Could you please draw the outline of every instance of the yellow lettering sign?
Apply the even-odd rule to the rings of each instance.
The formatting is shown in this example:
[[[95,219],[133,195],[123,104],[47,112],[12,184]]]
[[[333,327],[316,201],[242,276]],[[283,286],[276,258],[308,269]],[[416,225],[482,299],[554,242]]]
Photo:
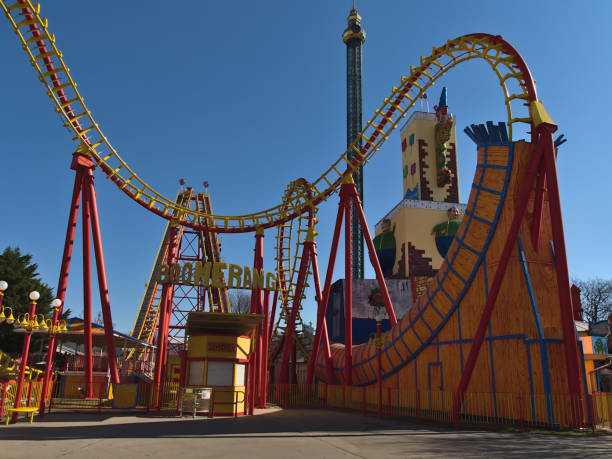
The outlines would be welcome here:
[[[241,281],[242,269],[240,266],[233,264],[229,264],[228,273],[228,288],[241,288]]]
[[[211,280],[212,286],[218,288],[226,287],[223,270],[227,268],[227,263],[214,262],[212,269]]]
[[[200,262],[196,262],[195,267],[193,285],[201,285],[208,288],[210,282],[211,266],[211,262],[207,262],[203,264]]]
[[[276,290],[276,276],[272,273],[267,273],[266,276],[266,289],[269,290]]]
[[[245,266],[244,268],[243,283],[243,288],[246,289],[250,289],[252,285],[251,273],[249,267]]]
[[[262,270],[254,268],[253,269],[252,289],[264,289],[264,274],[263,270]]]
[[[193,267],[192,263],[188,262],[183,265],[181,274],[181,278],[182,284],[186,285],[190,285],[194,282],[192,280],[193,271]]]

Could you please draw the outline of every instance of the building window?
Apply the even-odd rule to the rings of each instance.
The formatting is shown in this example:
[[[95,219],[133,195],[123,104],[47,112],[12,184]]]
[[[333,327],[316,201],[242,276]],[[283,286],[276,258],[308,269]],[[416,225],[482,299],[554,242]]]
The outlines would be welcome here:
[[[409,137],[409,144],[412,145],[414,144],[414,134],[411,134]]]
[[[407,143],[405,137],[402,141],[401,145],[402,149],[402,151],[406,151],[405,150],[407,146]]]
[[[415,175],[416,171],[416,163],[413,163],[411,166],[410,171],[411,175]]]

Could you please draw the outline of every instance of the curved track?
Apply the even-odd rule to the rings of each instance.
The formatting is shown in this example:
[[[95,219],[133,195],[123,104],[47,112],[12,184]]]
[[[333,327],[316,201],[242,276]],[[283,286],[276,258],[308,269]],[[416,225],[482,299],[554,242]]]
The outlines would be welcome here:
[[[251,232],[259,228],[266,228],[279,225],[304,213],[337,191],[342,182],[342,178],[370,160],[402,119],[431,85],[453,67],[468,60],[481,59],[488,63],[500,81],[507,110],[507,123],[511,139],[515,123],[532,123],[531,115],[524,106],[537,100],[536,89],[526,64],[516,50],[499,36],[484,34],[470,34],[448,41],[440,47],[434,47],[430,56],[421,58],[418,66],[410,68],[410,75],[401,77],[399,85],[393,89],[359,135],[363,143],[361,151],[353,144],[326,170],[311,185],[308,192],[297,193],[291,200],[271,208],[247,214],[234,216],[203,213],[180,205],[158,192],[137,175],[120,156],[93,117],[70,74],[53,36],[48,29],[48,22],[39,15],[39,6],[23,0],[8,6],[1,0],[0,5],[5,13],[56,109],[74,134],[73,140],[81,142],[103,172],[129,197],[152,212],[169,220],[176,220],[186,226],[202,230],[231,233]],[[352,163],[348,158],[349,151],[357,154]]]
[[[290,308],[293,302],[297,286],[297,279],[306,235],[310,228],[314,228],[317,208],[313,207],[301,214],[299,218],[278,225],[277,230],[276,253],[277,273],[281,288],[280,293],[280,310],[278,319],[273,329],[270,353],[272,361],[276,358],[282,346],[282,340],[286,333],[286,328],[289,322]],[[310,355],[310,349],[312,345],[310,338],[305,332],[301,315],[298,309],[293,337],[297,347],[306,360]],[[283,202],[290,203],[296,195],[303,193],[310,194],[310,185],[307,180],[300,178],[290,183],[287,187],[283,196]],[[309,263],[306,279],[310,278],[311,268]],[[296,221],[298,227],[293,229]],[[299,302],[301,310],[301,302],[302,297]]]

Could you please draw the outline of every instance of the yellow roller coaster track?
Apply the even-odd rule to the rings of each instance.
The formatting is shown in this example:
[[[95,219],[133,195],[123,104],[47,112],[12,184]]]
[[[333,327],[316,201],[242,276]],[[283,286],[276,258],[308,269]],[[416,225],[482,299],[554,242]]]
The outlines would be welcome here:
[[[285,336],[291,308],[294,298],[297,285],[297,278],[305,237],[311,227],[315,225],[317,208],[313,207],[310,211],[302,213],[300,217],[278,225],[277,229],[276,252],[277,273],[280,284],[280,307],[278,319],[274,327],[269,355],[275,357],[281,345],[281,338]],[[299,310],[302,308],[301,301],[304,297],[304,292],[300,298],[293,337],[297,347],[306,360],[310,355],[309,350],[312,345],[309,335],[305,333],[304,326]],[[290,183],[287,187],[283,196],[283,203],[291,203],[295,195],[303,193],[309,193],[310,185],[305,179],[301,178]],[[308,279],[311,273],[310,265],[305,279]],[[298,224],[294,232],[294,223]]]
[[[311,183],[309,193],[303,192],[294,196],[291,202],[254,213],[234,216],[202,213],[179,205],[156,191],[139,177],[119,155],[104,135],[85,104],[55,42],[55,37],[47,30],[48,21],[39,16],[40,6],[23,0],[8,6],[1,0],[0,4],[29,57],[57,111],[65,119],[65,125],[75,133],[73,140],[82,142],[103,172],[128,196],[151,211],[169,220],[177,220],[184,225],[203,230],[232,233],[249,232],[278,225],[296,217],[326,199],[340,187],[343,177],[370,160],[416,102],[435,81],[456,65],[469,60],[481,59],[488,63],[498,78],[503,90],[507,112],[507,122],[511,140],[514,125],[520,123],[537,124],[542,105],[538,103],[535,87],[527,66],[517,51],[500,37],[487,34],[470,34],[446,42],[443,46],[434,47],[429,57],[421,57],[419,66],[410,67],[410,75],[401,77],[399,85],[394,88],[359,135],[364,143],[360,151],[353,143],[318,179]],[[348,158],[349,151],[357,154],[352,163]],[[514,112],[527,112],[522,116],[514,116]]]

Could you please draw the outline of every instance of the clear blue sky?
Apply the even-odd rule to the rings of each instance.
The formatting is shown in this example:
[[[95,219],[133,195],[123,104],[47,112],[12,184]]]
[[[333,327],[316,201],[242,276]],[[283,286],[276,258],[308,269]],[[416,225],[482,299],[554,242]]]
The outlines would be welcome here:
[[[345,149],[345,46],[340,39],[352,1],[347,0],[232,2],[193,1],[99,2],[41,0],[43,14],[97,122],[123,158],[150,184],[170,197],[175,195],[180,177],[199,189],[203,180],[210,181],[214,210],[224,214],[249,213],[277,204],[287,183],[298,177],[314,180]],[[538,93],[550,114],[569,141],[561,147],[558,165],[571,276],[612,278],[611,249],[608,238],[612,225],[608,163],[611,53],[609,26],[612,4],[604,1],[578,2],[529,1],[501,2],[468,1],[435,3],[385,0],[359,0],[357,4],[367,36],[363,51],[364,120],[368,119],[412,65],[450,38],[477,31],[501,35],[521,52],[537,81]],[[2,103],[0,107],[0,197],[0,249],[15,245],[34,256],[44,281],[56,288],[74,173],[68,168],[75,145],[61,124],[6,19],[0,18],[0,34]],[[96,184],[114,322],[122,332],[130,330],[166,223],[126,198],[112,183],[98,174]],[[461,131],[469,123],[505,120],[503,100],[496,77],[484,64],[474,62],[454,70],[430,92],[430,102],[437,98],[442,85],[448,86],[450,111],[456,114],[462,202],[466,201],[475,166],[475,147]],[[365,210],[371,227],[402,198],[400,144],[397,132],[365,169]],[[318,246],[322,272],[326,268],[338,197],[333,197],[321,207]],[[234,263],[251,264],[253,236],[223,236],[223,256]],[[78,315],[82,314],[82,285],[80,241],[77,237],[66,304]],[[265,270],[273,270],[274,232],[265,233]],[[314,301],[310,297],[305,304],[304,319],[315,321]],[[99,309],[95,285],[94,307]],[[335,276],[341,277],[342,261]]]

